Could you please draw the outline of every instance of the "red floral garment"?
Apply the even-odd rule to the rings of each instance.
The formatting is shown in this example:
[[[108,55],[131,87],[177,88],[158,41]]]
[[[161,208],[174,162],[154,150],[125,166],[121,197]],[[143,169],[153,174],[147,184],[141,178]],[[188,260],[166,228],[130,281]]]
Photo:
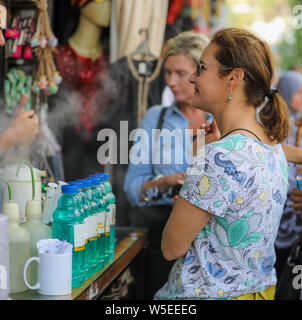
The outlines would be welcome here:
[[[185,2],[184,0],[171,0],[170,3],[167,16],[167,24],[175,24],[177,19],[180,14]]]
[[[76,100],[77,102],[74,108],[79,118],[79,123],[77,129],[78,132],[82,130],[86,131],[89,134],[99,122],[101,115],[105,112],[107,105],[104,95],[103,86],[104,81],[108,76],[108,66],[109,64],[107,50],[104,50],[100,57],[94,61],[90,58],[80,56],[73,50],[69,44],[65,44],[58,47],[56,54],[58,67],[62,76],[65,87],[78,95]],[[102,99],[100,103],[100,95]]]

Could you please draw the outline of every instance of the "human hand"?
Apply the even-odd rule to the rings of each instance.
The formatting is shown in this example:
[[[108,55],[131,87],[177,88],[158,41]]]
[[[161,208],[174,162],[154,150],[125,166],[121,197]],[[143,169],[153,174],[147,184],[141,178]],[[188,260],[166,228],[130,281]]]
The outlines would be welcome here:
[[[159,187],[162,192],[163,192],[170,188],[179,183],[179,181],[184,181],[186,176],[186,174],[184,173],[176,173],[171,175],[163,177],[164,178],[159,179]]]
[[[19,103],[15,110],[15,116],[11,124],[7,130],[2,134],[1,141],[7,149],[11,147],[19,145],[28,144],[32,142],[35,138],[39,131],[39,123],[37,115],[35,114],[33,110],[24,110],[24,107],[27,101],[28,97],[27,95],[22,95]]]
[[[208,123],[203,124],[203,129],[205,129],[205,144],[210,144],[208,143],[214,142],[220,139],[221,135],[217,125],[217,123],[215,119],[212,119],[214,120],[210,123],[206,122]]]
[[[296,189],[298,188],[293,188],[292,191],[291,196],[291,200],[294,202],[291,205],[291,206],[294,210],[294,214],[299,215],[297,214],[301,214],[302,204],[302,190]]]
[[[171,199],[172,204],[174,204],[179,196],[179,194],[177,194],[172,198]],[[179,180],[178,179],[177,184],[182,186],[184,184],[184,180]]]
[[[302,125],[302,118],[298,118],[294,120],[294,124],[298,127]]]

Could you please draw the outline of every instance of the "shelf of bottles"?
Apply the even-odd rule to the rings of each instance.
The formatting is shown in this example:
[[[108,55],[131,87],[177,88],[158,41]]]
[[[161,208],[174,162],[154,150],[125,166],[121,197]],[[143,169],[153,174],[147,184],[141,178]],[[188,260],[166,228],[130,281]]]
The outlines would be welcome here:
[[[60,188],[61,195],[54,210],[45,203],[45,209],[43,214],[44,220],[48,221],[52,223],[52,237],[60,240],[69,242],[73,245],[72,280],[72,288],[78,288],[87,278],[92,276],[97,272],[103,269],[114,259],[115,237],[116,200],[109,180],[109,174],[105,173],[97,173],[86,178],[68,182],[63,184]],[[54,194],[50,194],[53,189],[49,188],[46,195],[46,199],[55,199]]]

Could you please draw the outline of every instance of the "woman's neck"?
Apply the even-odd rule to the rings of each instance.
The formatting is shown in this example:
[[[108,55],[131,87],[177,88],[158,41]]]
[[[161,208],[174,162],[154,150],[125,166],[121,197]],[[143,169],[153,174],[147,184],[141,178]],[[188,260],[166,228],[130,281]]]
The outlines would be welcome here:
[[[177,104],[178,108],[184,115],[194,112],[194,110],[197,110],[192,106],[192,102],[178,102]]]
[[[251,105],[236,105],[234,104],[229,106],[224,106],[221,108],[219,108],[220,112],[216,112],[213,115],[217,123],[221,136],[223,136],[235,129],[241,128],[250,130],[259,137],[262,142],[268,144],[272,144],[272,142],[265,131],[261,124],[257,121],[256,116],[256,108]],[[251,134],[246,133],[247,135]]]
[[[101,31],[102,31],[100,27],[93,23],[82,14],[76,31],[71,37],[68,41],[70,45],[79,55],[83,57],[90,58],[93,60],[97,59],[101,55],[102,51],[102,47],[100,41]]]
[[[213,114],[217,123],[221,135],[224,135],[231,131],[231,130],[239,128],[243,128],[251,130],[257,126],[256,113],[256,109],[252,106],[239,106],[234,104],[226,106],[219,108],[220,112]],[[227,103],[230,104],[230,102]]]
[[[188,120],[189,121],[189,125],[193,125],[196,122],[198,125],[206,121],[206,114],[204,111],[197,109],[192,106],[192,103],[186,102],[188,103],[178,103],[178,108]]]

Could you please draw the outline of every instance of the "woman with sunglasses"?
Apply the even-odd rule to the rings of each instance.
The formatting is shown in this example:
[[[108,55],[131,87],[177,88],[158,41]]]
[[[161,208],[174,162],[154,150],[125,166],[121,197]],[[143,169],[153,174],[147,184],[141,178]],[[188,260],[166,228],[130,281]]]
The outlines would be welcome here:
[[[171,106],[153,106],[148,110],[141,123],[139,129],[144,129],[148,141],[141,141],[140,145],[146,148],[141,152],[145,159],[145,163],[135,163],[135,154],[130,154],[130,161],[124,184],[124,190],[129,201],[133,208],[130,213],[131,226],[148,228],[149,244],[147,258],[147,298],[152,299],[155,293],[166,281],[173,263],[165,261],[162,256],[160,247],[162,230],[166,223],[172,208],[174,189],[184,180],[186,169],[189,167],[192,153],[192,135],[184,136],[185,129],[191,129],[193,136],[197,135],[197,130],[206,122],[206,113],[192,107],[192,101],[194,94],[194,86],[189,82],[188,78],[196,68],[196,62],[199,58],[202,51],[210,41],[204,36],[194,32],[184,32],[166,42],[163,54],[165,66],[165,77],[166,83],[173,92],[175,103]],[[157,128],[168,133],[164,138],[167,142],[157,140],[152,142],[152,130]],[[168,134],[174,132],[178,129],[179,137],[176,133],[176,139],[170,138]],[[139,144],[135,143],[131,150]],[[133,141],[137,141],[137,135]]]
[[[232,28],[218,31],[202,54],[197,70],[190,77],[190,81],[195,87],[193,102],[194,107],[214,115],[216,122],[206,140],[205,150],[198,151],[195,163],[187,173],[186,179],[163,232],[162,243],[162,253],[167,260],[177,260],[170,273],[168,281],[156,294],[156,299],[274,299],[276,281],[274,244],[284,203],[287,196],[288,181],[287,162],[281,144],[288,137],[289,125],[286,104],[279,94],[271,88],[274,69],[272,61],[272,54],[268,44],[249,32],[241,29]],[[197,166],[204,160],[204,167]]]

